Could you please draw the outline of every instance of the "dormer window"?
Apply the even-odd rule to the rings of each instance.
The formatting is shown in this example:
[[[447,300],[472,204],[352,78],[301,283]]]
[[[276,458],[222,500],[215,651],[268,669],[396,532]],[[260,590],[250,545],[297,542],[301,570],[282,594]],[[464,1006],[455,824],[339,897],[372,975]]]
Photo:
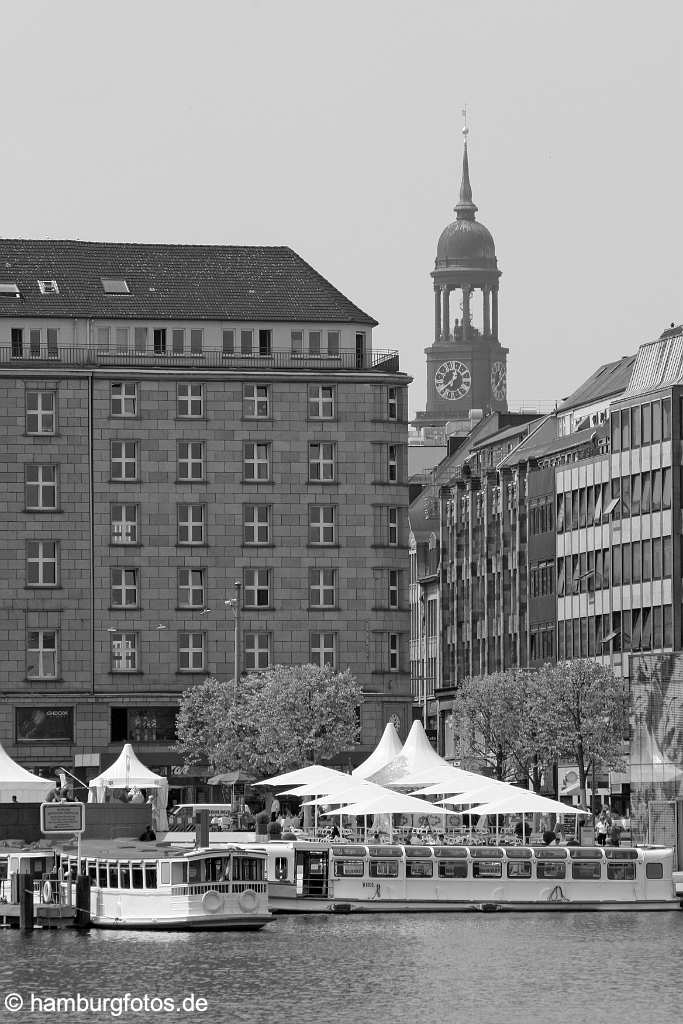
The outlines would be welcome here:
[[[127,282],[125,279],[115,278],[102,278],[101,281],[105,294],[120,295],[130,294],[130,290]]]
[[[14,282],[0,281],[0,298],[6,297],[19,299],[21,296],[18,285]]]
[[[46,295],[53,295],[59,294],[59,288],[57,282],[54,280],[39,280],[38,284],[41,294]]]

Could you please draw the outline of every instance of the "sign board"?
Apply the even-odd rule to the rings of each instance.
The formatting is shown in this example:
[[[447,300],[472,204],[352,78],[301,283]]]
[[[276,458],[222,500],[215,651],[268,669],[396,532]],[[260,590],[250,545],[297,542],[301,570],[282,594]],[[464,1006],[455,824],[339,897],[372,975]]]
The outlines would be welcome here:
[[[78,802],[49,802],[40,804],[40,824],[42,833],[72,834],[84,832],[85,826],[85,804]]]

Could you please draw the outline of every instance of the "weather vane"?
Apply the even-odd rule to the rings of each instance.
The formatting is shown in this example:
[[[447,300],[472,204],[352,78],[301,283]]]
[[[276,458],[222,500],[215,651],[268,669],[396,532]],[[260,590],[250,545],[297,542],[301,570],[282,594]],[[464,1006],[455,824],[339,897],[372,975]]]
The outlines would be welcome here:
[[[467,106],[465,105],[462,110],[462,116],[464,120],[463,128],[462,129],[462,133],[466,140],[469,133],[469,130],[467,122]]]

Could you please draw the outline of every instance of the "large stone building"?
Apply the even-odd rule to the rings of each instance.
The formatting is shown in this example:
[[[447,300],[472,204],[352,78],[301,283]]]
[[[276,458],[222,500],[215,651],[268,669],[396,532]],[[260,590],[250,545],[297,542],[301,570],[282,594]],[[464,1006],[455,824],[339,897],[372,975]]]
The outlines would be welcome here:
[[[3,431],[0,518],[0,743],[25,766],[50,772],[58,765],[92,771],[111,762],[124,739],[134,742],[142,759],[179,785],[172,748],[178,694],[210,673],[230,679],[237,660],[244,671],[279,663],[328,663],[352,669],[367,695],[361,712],[359,757],[372,748],[391,716],[407,727],[410,717],[408,654],[407,383],[395,354],[374,351],[371,319],[289,249],[2,240],[0,244],[0,413]]]

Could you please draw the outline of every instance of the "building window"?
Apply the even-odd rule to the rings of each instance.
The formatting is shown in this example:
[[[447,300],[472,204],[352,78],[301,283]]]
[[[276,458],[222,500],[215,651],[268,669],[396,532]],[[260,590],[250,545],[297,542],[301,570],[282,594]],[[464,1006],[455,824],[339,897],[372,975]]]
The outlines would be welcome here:
[[[51,435],[55,433],[55,417],[56,395],[55,391],[27,391],[25,404],[26,426],[26,433],[31,434]]]
[[[110,739],[112,743],[126,742],[139,743],[174,743],[177,739],[175,723],[178,707],[158,706],[145,706],[143,707],[112,707],[110,715],[111,728]]]
[[[204,670],[205,658],[205,636],[200,632],[180,632],[178,639],[178,671],[197,672]]]
[[[147,350],[147,341],[148,331],[147,327],[141,326],[135,326],[133,330],[134,342],[134,351],[139,354],[144,354]]]
[[[326,666],[334,667],[336,663],[336,634],[332,632],[315,632],[310,634],[310,663],[321,667]]]
[[[222,351],[223,355],[234,355],[235,349],[234,343],[235,339],[235,333],[233,329],[224,329],[222,332]]]
[[[23,358],[23,328],[11,328],[11,358]]]
[[[205,507],[200,504],[179,504],[177,510],[178,534],[178,543],[182,545],[205,544]]]
[[[177,383],[177,416],[180,418],[201,418],[203,414],[204,384],[200,383]]]
[[[135,672],[138,668],[138,635],[133,632],[121,632],[114,630],[111,634],[111,672]]]
[[[134,608],[138,606],[138,569],[111,568],[111,604],[113,608]]]
[[[335,387],[333,386],[314,384],[308,384],[308,414],[310,419],[334,419],[335,413]]]
[[[309,505],[309,544],[331,545],[336,543],[336,506]]]
[[[202,354],[203,350],[203,329],[190,329],[190,353],[194,355]]]
[[[57,510],[57,467],[48,465],[25,465],[25,497],[27,510]]]
[[[394,386],[389,386],[387,393],[387,413],[389,421],[398,421],[398,388]]]
[[[388,540],[388,544],[391,546],[398,546],[399,541],[398,518],[398,507],[390,506],[387,510]]]
[[[270,505],[264,505],[248,504],[243,507],[243,540],[246,545],[270,544]]]
[[[398,482],[398,445],[388,445],[388,478],[390,482]]]
[[[303,355],[303,331],[299,330],[291,330],[291,353],[294,355]]]
[[[44,295],[59,294],[59,288],[56,280],[51,279],[49,280],[38,280],[39,291]]]
[[[270,649],[271,635],[266,632],[244,632],[244,667],[248,670],[263,670],[270,667]]]
[[[309,572],[309,606],[316,608],[333,608],[336,604],[335,570],[311,568]]]
[[[153,348],[154,354],[160,355],[166,353],[167,347],[167,332],[165,328],[153,329]]]
[[[137,414],[137,382],[112,382],[111,389],[110,409],[112,417],[135,417]]]
[[[27,586],[34,587],[53,587],[57,585],[57,543],[53,541],[27,541],[26,550],[26,559],[27,569],[26,574]]]
[[[388,607],[391,609],[399,609],[399,570],[388,570]]]
[[[270,385],[243,384],[243,416],[246,418],[258,418],[262,419],[269,418],[270,414]]]
[[[138,540],[138,506],[134,504],[115,504],[111,505],[111,544],[136,544]]]
[[[111,441],[111,480],[130,481],[137,479],[137,442],[133,441],[117,442],[119,441]]]
[[[266,481],[270,479],[270,443],[245,442],[244,447],[244,481]]]
[[[250,329],[244,329],[240,331],[240,351],[242,355],[253,355],[253,331]]]
[[[125,279],[117,278],[101,278],[101,282],[103,290],[106,294],[121,295],[129,294],[130,290],[127,282]]]
[[[203,569],[178,568],[178,606],[184,608],[205,608],[205,575]]]
[[[389,672],[398,672],[400,667],[399,662],[399,634],[395,633],[390,633],[388,639],[388,646],[389,668]]]
[[[28,632],[27,645],[27,678],[32,679],[57,679],[57,630],[32,630]]]
[[[204,447],[203,442],[178,442],[177,454],[178,480],[183,481],[198,481],[204,478]]]
[[[316,482],[326,482],[335,480],[335,474],[334,443],[323,442],[325,443],[309,443],[309,480]]]
[[[270,329],[259,329],[258,334],[258,354],[261,356],[271,356],[271,343],[272,333]]]
[[[244,569],[244,604],[245,608],[262,608],[269,607],[270,603],[270,574],[268,569]]]

